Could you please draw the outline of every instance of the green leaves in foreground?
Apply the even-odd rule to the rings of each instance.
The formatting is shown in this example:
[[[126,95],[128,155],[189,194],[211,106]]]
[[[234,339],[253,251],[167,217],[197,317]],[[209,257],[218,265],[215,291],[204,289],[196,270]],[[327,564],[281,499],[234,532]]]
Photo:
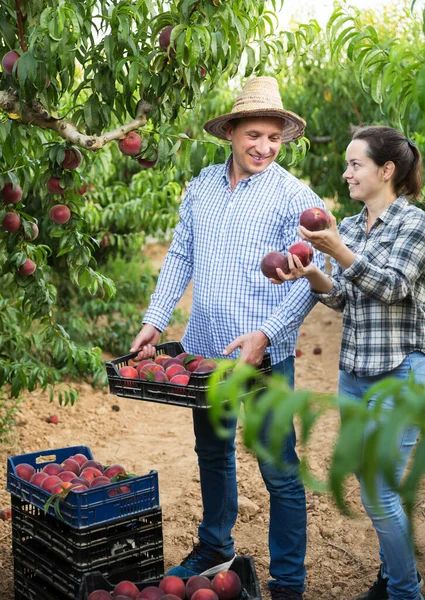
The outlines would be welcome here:
[[[399,491],[404,501],[407,513],[411,519],[420,480],[425,470],[425,438],[420,439],[404,480],[400,484],[397,468],[399,456],[399,441],[404,430],[409,427],[415,427],[422,436],[425,430],[425,386],[409,381],[388,378],[373,386],[361,401],[318,394],[305,390],[292,390],[282,376],[261,376],[252,366],[223,360],[211,377],[208,398],[210,405],[210,418],[218,435],[225,436],[229,434],[223,425],[223,419],[240,415],[243,431],[244,444],[262,460],[269,460],[285,469],[280,457],[285,438],[291,430],[293,417],[297,423],[300,451],[300,471],[305,484],[314,491],[331,493],[341,512],[349,513],[344,494],[346,478],[353,473],[362,478],[367,494],[374,503],[377,499],[376,483],[378,476]],[[342,419],[336,440],[324,439],[323,443],[332,446],[330,463],[326,480],[321,482],[311,471],[308,460],[308,444],[318,420],[327,411],[340,408]],[[261,442],[261,432],[267,425],[269,433],[267,444]],[[239,410],[242,401],[243,411]]]

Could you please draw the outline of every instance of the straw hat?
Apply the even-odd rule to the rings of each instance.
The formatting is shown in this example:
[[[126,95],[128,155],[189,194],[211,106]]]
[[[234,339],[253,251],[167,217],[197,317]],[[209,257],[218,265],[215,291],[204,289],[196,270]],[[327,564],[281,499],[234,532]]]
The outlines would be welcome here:
[[[242,91],[236,99],[233,105],[231,113],[225,114],[212,119],[205,124],[204,128],[207,132],[220,139],[226,140],[226,124],[233,119],[248,117],[278,117],[284,120],[284,128],[282,134],[282,143],[286,143],[297,140],[304,135],[304,130],[306,123],[303,119],[296,114],[283,108],[282,102],[276,79],[272,77],[264,76],[250,79],[245,85]]]

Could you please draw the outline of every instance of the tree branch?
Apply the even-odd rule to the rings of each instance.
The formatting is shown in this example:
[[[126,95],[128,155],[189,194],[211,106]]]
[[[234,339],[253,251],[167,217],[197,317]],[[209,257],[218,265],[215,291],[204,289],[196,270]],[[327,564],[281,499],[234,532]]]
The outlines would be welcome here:
[[[130,132],[145,125],[147,121],[146,115],[151,110],[151,105],[141,99],[138,105],[135,119],[124,125],[98,136],[89,136],[84,134],[79,131],[74,123],[68,120],[55,118],[51,116],[45,108],[36,100],[31,103],[20,103],[17,92],[13,88],[6,91],[0,91],[0,109],[9,113],[14,113],[19,115],[23,123],[27,125],[34,125],[43,129],[50,129],[55,131],[65,140],[84,149],[94,151],[98,150],[111,141],[121,139]]]
[[[323,143],[327,143],[331,142],[333,138],[329,135],[330,136],[313,136],[310,138],[309,139],[311,143],[315,143],[319,144]]]
[[[23,21],[23,16],[20,3],[20,0],[15,0],[15,6],[17,18],[18,34],[20,45],[22,50],[25,52],[27,51],[27,46],[24,38]]]

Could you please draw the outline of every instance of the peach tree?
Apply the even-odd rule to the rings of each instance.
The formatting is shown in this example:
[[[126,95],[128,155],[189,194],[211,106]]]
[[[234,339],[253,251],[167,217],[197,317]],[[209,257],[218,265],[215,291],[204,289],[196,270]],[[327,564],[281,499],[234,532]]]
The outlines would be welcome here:
[[[296,33],[278,33],[276,0],[172,0],[165,4],[148,0],[65,0],[55,3],[43,0],[3,0],[0,4],[0,54],[2,68],[0,78],[0,390],[17,398],[22,391],[55,386],[74,374],[96,381],[105,377],[100,348],[85,343],[92,335],[87,319],[100,314],[109,306],[109,315],[119,310],[125,293],[148,296],[149,280],[129,291],[106,267],[110,256],[118,256],[124,265],[139,258],[146,236],[157,238],[174,227],[184,184],[205,165],[225,158],[226,151],[218,141],[192,138],[191,121],[205,98],[213,98],[216,87],[234,78],[264,73],[271,59],[278,70],[286,54],[306,46],[317,31],[315,25],[303,25]],[[77,391],[66,385],[58,391],[59,401],[74,402]],[[135,325],[125,317],[136,312],[134,303],[123,317],[120,332]],[[85,327],[89,335],[81,336]]]

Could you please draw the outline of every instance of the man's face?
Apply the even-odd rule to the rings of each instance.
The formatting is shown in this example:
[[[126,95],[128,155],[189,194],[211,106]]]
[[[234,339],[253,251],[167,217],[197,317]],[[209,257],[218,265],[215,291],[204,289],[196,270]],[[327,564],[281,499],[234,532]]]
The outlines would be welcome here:
[[[227,139],[232,142],[233,158],[233,165],[238,179],[246,178],[254,174],[262,172],[274,161],[278,154],[281,147],[281,140],[284,123],[282,119],[275,117],[254,117],[248,118],[236,119],[233,124],[229,123],[227,127],[226,134]]]

